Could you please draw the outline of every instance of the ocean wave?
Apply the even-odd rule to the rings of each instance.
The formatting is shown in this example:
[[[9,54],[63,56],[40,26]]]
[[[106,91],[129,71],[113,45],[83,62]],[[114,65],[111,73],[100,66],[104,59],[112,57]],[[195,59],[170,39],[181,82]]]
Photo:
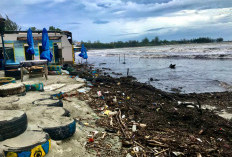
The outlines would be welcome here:
[[[90,56],[106,56],[110,57],[114,56],[123,57],[126,55],[126,57],[149,58],[181,58],[202,59],[232,59],[232,43],[228,42],[229,43],[224,43],[220,44],[216,43],[212,44],[195,44],[177,45],[155,46],[146,47],[126,48],[109,49],[99,50],[91,50],[88,52]]]

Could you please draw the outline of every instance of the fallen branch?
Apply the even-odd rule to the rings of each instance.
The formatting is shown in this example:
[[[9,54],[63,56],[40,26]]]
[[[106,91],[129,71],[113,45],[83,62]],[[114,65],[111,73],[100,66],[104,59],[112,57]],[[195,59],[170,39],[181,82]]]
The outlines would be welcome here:
[[[147,143],[148,145],[153,146],[167,147],[169,146],[167,145],[155,140],[148,140]]]
[[[126,129],[125,123],[124,125],[121,118],[122,117],[121,114],[121,110],[119,110],[118,113],[119,113],[118,116],[120,122],[125,129]]]
[[[119,118],[118,119],[119,116],[116,116],[116,119],[119,124],[119,126],[124,136],[124,137],[129,138],[125,132],[122,126],[123,126],[123,125]],[[117,114],[119,115],[119,113]]]
[[[103,137],[102,135],[101,139],[104,139],[106,135],[106,132],[104,132]]]
[[[164,150],[163,150],[153,155],[155,155],[155,156],[165,152],[170,149],[166,149]]]

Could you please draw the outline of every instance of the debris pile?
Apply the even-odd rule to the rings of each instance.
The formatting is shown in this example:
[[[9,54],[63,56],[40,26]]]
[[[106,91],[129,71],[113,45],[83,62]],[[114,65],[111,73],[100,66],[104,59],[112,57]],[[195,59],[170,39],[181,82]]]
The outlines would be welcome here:
[[[106,135],[110,135],[114,134],[119,136],[122,144],[121,152],[123,156],[173,156],[231,156],[232,152],[232,122],[222,118],[211,111],[200,108],[203,104],[216,105],[219,101],[225,104],[227,99],[231,98],[231,94],[225,93],[184,94],[168,93],[164,92],[146,84],[135,81],[133,77],[129,77],[113,78],[109,76],[103,76],[99,75],[97,78],[93,78],[92,82],[94,86],[88,94],[83,94],[78,96],[80,99],[84,98],[93,109],[102,118],[97,120],[97,125],[105,128]],[[106,146],[100,146],[105,140],[99,137],[89,141],[87,147],[101,153],[107,150]],[[213,96],[218,99],[212,99]]]

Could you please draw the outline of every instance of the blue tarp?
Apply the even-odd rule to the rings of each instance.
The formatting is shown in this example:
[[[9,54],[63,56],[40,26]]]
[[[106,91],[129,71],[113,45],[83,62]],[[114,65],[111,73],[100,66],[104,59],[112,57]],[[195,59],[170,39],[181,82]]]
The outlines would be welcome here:
[[[52,61],[53,55],[51,51],[49,49],[49,39],[48,34],[46,28],[43,28],[42,35],[42,52],[40,56],[41,59],[46,59],[50,62]]]
[[[89,58],[88,57],[86,48],[85,48],[84,44],[82,44],[81,53],[80,52],[79,56],[85,59]]]
[[[29,47],[26,51],[28,54],[33,55],[35,54],[34,49],[34,45],[32,33],[32,30],[29,28],[27,32],[27,42]]]

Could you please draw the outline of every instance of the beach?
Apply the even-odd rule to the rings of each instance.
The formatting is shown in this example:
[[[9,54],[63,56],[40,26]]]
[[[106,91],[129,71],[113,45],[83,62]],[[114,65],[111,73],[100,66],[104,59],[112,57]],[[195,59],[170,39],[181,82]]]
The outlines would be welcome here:
[[[51,140],[51,148],[48,157],[59,156],[128,156],[126,157],[135,156],[230,156],[232,144],[232,124],[231,120],[232,110],[232,98],[231,91],[227,90],[215,92],[185,93],[177,91],[168,92],[157,88],[148,82],[143,83],[137,80],[134,76],[123,74],[117,74],[119,71],[108,70],[107,64],[98,65],[87,64],[67,65],[69,74],[64,71],[62,75],[49,75],[47,80],[41,77],[31,78],[25,78],[25,83],[30,83],[43,82],[45,91],[44,92],[32,91],[25,94],[27,95],[15,95],[2,98],[1,105],[1,110],[20,110],[28,113],[28,126],[27,130],[32,130],[39,129],[38,126],[46,124],[52,126],[61,125],[67,123],[56,115],[63,115],[61,110],[57,110],[56,114],[48,116],[44,112],[43,107],[35,106],[35,102],[42,99],[49,99],[51,95],[57,94],[61,91],[65,91],[61,99],[63,103],[63,108],[69,112],[68,117],[75,120],[76,124],[76,131],[74,135],[64,140]],[[57,121],[56,123],[51,123],[54,121],[36,121],[44,116]],[[1,145],[4,150],[4,140]]]

